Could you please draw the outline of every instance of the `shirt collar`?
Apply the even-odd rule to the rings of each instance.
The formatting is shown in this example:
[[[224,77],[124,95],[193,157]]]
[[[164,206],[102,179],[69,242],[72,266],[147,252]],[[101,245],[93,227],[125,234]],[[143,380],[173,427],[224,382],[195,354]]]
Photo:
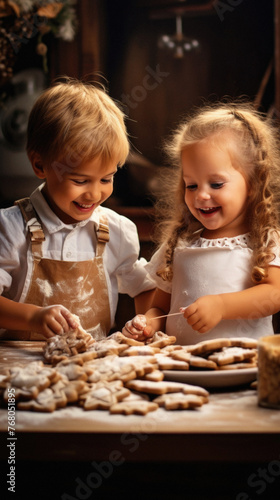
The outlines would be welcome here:
[[[90,223],[99,228],[100,212],[100,206],[95,210],[88,219],[82,221],[75,224],[66,224],[62,222],[52,210],[42,194],[42,188],[44,187],[44,183],[37,188],[33,192],[30,197],[31,202],[39,216],[43,224],[48,230],[50,234],[55,233],[63,229],[66,229],[70,231],[78,227],[82,227]]]

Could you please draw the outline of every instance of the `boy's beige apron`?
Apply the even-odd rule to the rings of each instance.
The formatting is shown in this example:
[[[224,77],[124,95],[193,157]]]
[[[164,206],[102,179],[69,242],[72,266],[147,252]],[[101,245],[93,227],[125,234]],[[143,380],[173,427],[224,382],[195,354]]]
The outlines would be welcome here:
[[[73,262],[48,259],[42,257],[42,244],[45,239],[41,223],[28,198],[15,202],[20,208],[28,228],[32,246],[33,264],[33,273],[27,294],[24,302],[41,306],[60,304],[64,306],[79,317],[82,327],[93,335],[93,337],[99,339],[106,336],[110,330],[111,324],[108,288],[103,263],[103,254],[106,244],[109,240],[109,231],[107,219],[103,218],[99,225],[97,236],[96,256],[92,260]],[[13,331],[8,335],[8,339],[29,340],[47,340],[43,336],[35,332]]]

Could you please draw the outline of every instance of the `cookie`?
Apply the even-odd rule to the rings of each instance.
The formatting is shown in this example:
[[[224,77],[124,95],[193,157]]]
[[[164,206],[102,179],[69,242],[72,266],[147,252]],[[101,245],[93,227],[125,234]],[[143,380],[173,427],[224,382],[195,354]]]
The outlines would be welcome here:
[[[129,415],[134,414],[141,415],[145,415],[149,412],[154,411],[158,409],[158,405],[154,402],[141,400],[129,401],[124,400],[124,401],[114,404],[110,407],[110,414],[120,414]]]
[[[171,394],[164,394],[155,398],[153,402],[158,404],[159,406],[163,407],[167,410],[175,410],[192,409],[200,407],[207,402],[206,398],[199,396],[195,394],[169,393]]]
[[[208,397],[209,393],[205,389],[201,387],[183,383],[177,382],[165,381],[155,382],[146,380],[142,380],[136,379],[125,383],[125,386],[130,389],[140,392],[144,392],[150,394],[162,394],[176,392],[182,392],[186,394],[196,394],[204,397]]]
[[[164,375],[163,371],[159,370],[155,370],[151,372],[144,375],[143,378],[143,379],[147,380],[156,381],[162,381],[164,379]]]
[[[82,365],[82,366],[75,363],[69,363],[65,365],[56,366],[56,370],[62,375],[66,376],[69,381],[78,380],[88,381],[89,376],[93,373],[93,369],[89,367],[91,366]]]
[[[219,366],[224,365],[228,365],[234,363],[239,362],[250,359],[255,357],[256,352],[252,349],[247,349],[240,347],[225,347],[227,348],[222,348],[222,350],[218,352],[213,353],[208,356],[208,359],[214,361]]]
[[[184,370],[184,371],[189,369],[189,363],[185,361],[173,359],[172,357],[163,355],[164,354],[156,354],[156,357],[155,355],[157,361],[158,367],[161,370]]]
[[[176,340],[176,336],[170,336],[160,331],[157,331],[153,336],[149,338],[147,338],[146,343],[147,344],[154,347],[158,347],[161,349],[164,347],[174,344],[175,344]]]
[[[258,343],[256,339],[249,338],[245,337],[232,337],[230,338],[221,338],[202,341],[194,345],[188,346],[188,352],[194,355],[202,355],[204,356],[212,352],[218,351],[226,347],[239,347],[251,349],[256,349]]]
[[[189,364],[190,358],[191,358],[191,354],[188,352],[182,349],[178,350],[175,350],[170,352],[169,355],[172,359],[180,361],[183,361]]]
[[[258,341],[257,339],[242,337],[235,337],[237,338],[232,337],[230,338],[231,346],[234,347],[241,347],[246,348],[257,349],[258,345]]]
[[[18,403],[17,408],[20,410],[30,411],[45,412],[51,412],[55,411],[59,407],[65,407],[67,403],[67,399],[64,393],[62,396],[60,393],[59,397],[55,397],[53,392],[51,388],[47,388],[40,392],[37,397],[28,401],[22,401]]]
[[[231,343],[230,339],[224,338],[220,338],[222,339],[214,339],[202,341],[197,344],[189,346],[188,347],[188,352],[195,356],[198,355],[204,355],[208,353],[216,351],[223,348],[224,347],[230,347]]]
[[[121,344],[115,340],[113,339],[107,339],[107,338],[96,342],[92,347],[90,350],[92,350],[96,352],[97,357],[106,357],[106,356],[115,354],[116,355],[120,355],[129,348],[128,344]]]
[[[252,361],[253,362],[248,361],[250,362],[243,361],[245,362],[233,363],[227,364],[218,366],[218,369],[221,370],[231,370],[246,369],[255,368],[257,367],[257,363]]]
[[[61,335],[56,335],[48,339],[43,350],[43,354],[45,358],[48,363],[55,364],[64,358],[76,355],[79,353],[87,351],[95,342],[92,336],[82,328],[80,324],[79,324],[78,328],[64,333]]]
[[[119,343],[122,344],[126,344],[130,346],[141,346],[145,345],[145,343],[134,339],[133,338],[129,338],[124,335],[121,332],[117,331],[119,332],[115,332],[106,338],[110,340],[110,339],[114,340]]]
[[[144,376],[147,374],[154,372],[158,367],[155,356],[129,356],[125,357],[120,357],[118,362],[124,365],[127,364],[132,365],[134,369],[136,374],[135,378]]]
[[[18,410],[41,412],[53,412],[59,408],[64,408],[69,403],[73,403],[78,401],[81,394],[85,394],[88,390],[88,387],[85,381],[79,380],[69,381],[67,377],[63,376],[63,378],[59,380],[54,384],[40,392],[37,397],[28,401],[20,401],[17,406]]]
[[[174,352],[175,351],[181,351],[185,350],[186,353],[187,351],[187,346],[184,346],[172,344],[173,345],[168,345],[164,347],[161,348],[161,353],[169,355],[169,354]]]
[[[190,355],[189,366],[190,364],[190,369],[195,368],[201,369],[215,370],[219,367],[218,366],[216,362],[208,357],[208,359],[198,356]]]
[[[9,387],[14,387],[14,396],[16,401],[23,400],[33,399],[37,397],[39,393],[49,387],[53,383],[57,381],[60,377],[57,371],[51,367],[47,367],[40,361],[35,361],[25,366],[20,367],[20,366],[11,367],[5,382],[6,388],[4,392],[3,398],[6,403],[8,399]]]
[[[80,380],[73,380],[71,381],[67,381],[67,383],[65,383],[64,387],[61,387],[67,399],[67,404],[70,403],[74,403],[78,401],[81,395],[87,393],[89,390],[88,384],[84,381]]]
[[[160,348],[156,347],[152,347],[148,345],[145,345],[141,346],[130,346],[124,351],[120,353],[120,356],[150,356],[156,353],[160,353]]]
[[[91,372],[88,378],[88,383],[96,383],[100,381],[111,381],[116,380],[127,381],[136,378],[136,371],[132,363],[124,363],[117,355],[111,355],[104,358],[99,358],[89,365]]]
[[[61,366],[65,366],[69,364],[76,364],[81,366],[86,363],[93,360],[93,359],[97,358],[97,352],[92,350],[88,350],[90,351],[83,352],[73,356],[69,357],[63,357],[62,359],[58,360],[53,363],[57,367]]]
[[[139,314],[132,319],[133,323],[133,326],[138,330],[143,331],[144,329],[147,325],[147,321],[145,315],[141,314]]]
[[[112,405],[122,400],[129,395],[129,390],[123,386],[122,382],[118,380],[118,381],[109,382],[105,381],[94,384],[90,387],[88,392],[80,397],[80,402],[85,410],[109,410]]]

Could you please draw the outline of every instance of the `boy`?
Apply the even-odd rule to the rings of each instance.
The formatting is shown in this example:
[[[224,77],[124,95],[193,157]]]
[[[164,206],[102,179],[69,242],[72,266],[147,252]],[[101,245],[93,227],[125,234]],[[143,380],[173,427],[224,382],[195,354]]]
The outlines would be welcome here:
[[[0,329],[0,336],[17,339],[44,339],[76,327],[78,322],[73,314],[79,317],[82,326],[98,339],[107,335],[113,325],[119,292],[135,297],[137,310],[144,310],[154,285],[147,276],[144,259],[138,259],[139,243],[136,229],[133,222],[100,205],[112,194],[114,176],[118,167],[123,165],[129,152],[129,145],[124,120],[124,115],[104,90],[72,79],[66,79],[45,90],[36,102],[30,114],[27,135],[27,153],[34,172],[44,183],[31,194],[30,198],[18,201],[16,206],[0,210]]]

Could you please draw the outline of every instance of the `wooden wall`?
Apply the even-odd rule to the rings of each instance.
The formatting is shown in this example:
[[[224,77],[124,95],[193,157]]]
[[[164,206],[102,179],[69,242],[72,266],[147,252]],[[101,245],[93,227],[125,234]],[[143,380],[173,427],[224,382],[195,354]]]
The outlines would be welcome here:
[[[220,99],[225,96],[236,97],[243,95],[252,100],[256,98],[266,71],[276,54],[274,33],[279,0],[256,1],[248,0],[218,2],[221,7],[213,8],[214,3],[200,0],[189,2],[177,2],[170,0],[119,0],[80,0],[78,4],[79,30],[76,40],[71,44],[59,41],[54,44],[51,65],[53,75],[64,73],[74,76],[89,78],[93,74],[101,74],[106,79],[110,95],[122,102],[129,117],[128,127],[135,150],[158,166],[164,161],[161,151],[162,139],[169,134],[183,114],[204,101]],[[175,33],[175,18],[170,17],[166,7],[179,5],[194,5],[194,12],[188,10],[183,17],[183,30],[185,35],[196,38],[200,44],[199,51],[190,53],[178,60],[157,47],[157,39],[162,33],[171,34]],[[275,72],[270,73],[261,102],[262,109],[266,111],[273,105],[279,106],[279,98],[275,90],[276,65]],[[205,4],[212,4],[211,12],[195,10]]]

